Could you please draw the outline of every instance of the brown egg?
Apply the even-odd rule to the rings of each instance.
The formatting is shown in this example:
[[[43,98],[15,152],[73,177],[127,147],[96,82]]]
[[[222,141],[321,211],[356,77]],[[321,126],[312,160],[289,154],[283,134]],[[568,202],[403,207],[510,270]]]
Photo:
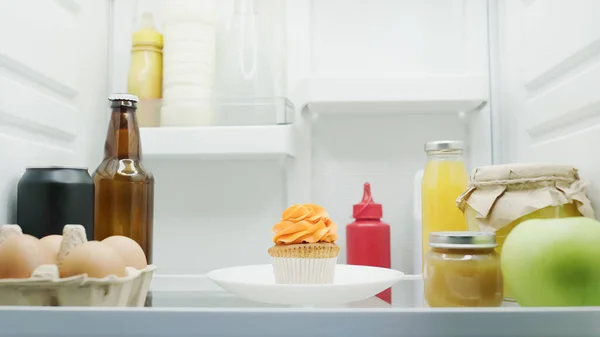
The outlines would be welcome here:
[[[102,240],[102,244],[103,243],[110,246],[118,252],[123,259],[127,267],[133,267],[137,269],[142,269],[147,266],[147,262],[146,257],[141,246],[137,242],[130,238],[123,236],[112,236]]]
[[[54,264],[55,261],[51,252],[45,246],[41,244],[39,239],[29,235],[24,234],[9,237],[0,246],[0,278],[29,278],[34,270],[41,265],[46,264]]]
[[[40,239],[40,243],[50,252],[53,254],[55,261],[54,263],[56,263],[56,259],[60,248],[63,237],[60,235],[49,235]]]
[[[72,249],[64,259],[59,268],[61,278],[69,277],[83,274],[87,274],[91,278],[103,278],[110,275],[115,275],[120,277],[125,276],[125,263],[118,253],[113,248],[98,241],[90,241],[81,244]]]

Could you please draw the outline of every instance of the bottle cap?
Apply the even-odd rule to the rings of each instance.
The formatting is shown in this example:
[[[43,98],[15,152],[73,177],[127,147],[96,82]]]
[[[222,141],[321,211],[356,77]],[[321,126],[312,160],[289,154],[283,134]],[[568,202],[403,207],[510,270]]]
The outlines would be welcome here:
[[[109,96],[109,101],[126,101],[138,103],[139,101],[138,97],[135,95],[123,93],[117,93]]]
[[[142,12],[142,17],[140,27],[142,29],[155,29],[154,25],[154,21],[153,14],[149,12],[144,12],[143,14]]]
[[[374,202],[372,197],[370,184],[367,181],[364,185],[363,197],[360,203],[353,205],[353,217],[356,219],[378,219],[382,218],[382,205]]]
[[[446,141],[431,141],[426,143],[424,147],[425,147],[425,152],[435,151],[454,150],[464,150],[465,148],[465,143],[462,141],[448,140],[444,140]]]
[[[143,47],[150,47],[158,49],[153,51],[161,52],[164,46],[164,40],[163,35],[156,31],[155,27],[153,14],[149,12],[143,12],[141,18],[140,29],[132,33],[132,47],[134,47],[134,50],[147,50],[147,51],[151,50]]]

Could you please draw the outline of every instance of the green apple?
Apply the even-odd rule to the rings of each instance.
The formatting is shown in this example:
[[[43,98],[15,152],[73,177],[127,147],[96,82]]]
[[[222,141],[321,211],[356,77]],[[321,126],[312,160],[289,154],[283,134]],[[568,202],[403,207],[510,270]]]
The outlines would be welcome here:
[[[593,219],[581,217],[574,218],[529,220],[520,224],[508,235],[502,248],[501,263],[504,279],[518,303],[523,306],[600,306],[600,222]]]

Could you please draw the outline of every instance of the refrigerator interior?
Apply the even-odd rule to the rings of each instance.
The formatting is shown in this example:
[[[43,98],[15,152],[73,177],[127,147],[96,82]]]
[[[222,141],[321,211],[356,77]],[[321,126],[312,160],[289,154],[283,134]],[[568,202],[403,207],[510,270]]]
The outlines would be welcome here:
[[[461,139],[469,143],[467,160],[470,167],[492,163],[488,60],[487,3],[477,1],[371,1],[289,1],[285,2],[287,73],[286,95],[295,105],[294,123],[290,126],[264,126],[264,133],[285,127],[290,132],[289,136],[273,132],[271,138],[263,138],[266,143],[284,143],[290,146],[274,149],[270,155],[250,156],[242,152],[221,156],[179,156],[173,160],[151,155],[147,138],[143,144],[146,163],[156,176],[155,231],[155,260],[161,271],[172,282],[174,275],[203,274],[213,269],[244,264],[268,263],[269,259],[266,249],[270,244],[270,228],[287,206],[294,203],[313,202],[323,205],[340,227],[340,243],[345,241],[344,226],[351,221],[352,205],[362,198],[362,183],[372,183],[375,200],[384,205],[384,220],[392,225],[392,267],[412,274],[414,223],[413,214],[413,185],[415,174],[424,164],[423,143],[433,139]],[[161,1],[119,1],[114,4],[112,76],[113,91],[124,91],[131,32],[142,12],[153,12],[157,23],[161,21]],[[269,136],[263,134],[254,136],[255,146],[267,146],[256,138]],[[242,133],[229,132],[229,137],[236,137]],[[341,262],[345,262],[345,251],[341,251]]]
[[[423,143],[429,140],[458,139],[467,141],[469,168],[493,163],[533,161],[570,163],[581,169],[582,176],[592,182],[590,195],[597,207],[600,194],[593,183],[600,179],[598,156],[593,155],[599,140],[598,88],[600,23],[595,19],[600,3],[593,0],[561,1],[393,0],[287,0],[286,4],[286,96],[295,106],[294,124],[245,127],[208,127],[179,133],[158,129],[141,131],[145,163],[156,176],[154,263],[159,266],[155,288],[186,287],[189,275],[202,275],[215,268],[269,262],[270,229],[286,206],[295,203],[315,202],[324,206],[341,228],[339,242],[344,246],[344,226],[351,221],[351,206],[362,198],[362,183],[371,182],[375,200],[384,206],[384,221],[392,225],[392,267],[412,274],[415,222],[413,215],[415,174],[424,166]],[[141,12],[152,11],[160,25],[160,0],[81,1],[0,1],[0,25],[7,33],[0,48],[0,220],[14,224],[16,184],[26,165],[87,165],[92,171],[101,159],[108,112],[106,100],[108,93],[125,91],[131,36]],[[212,285],[190,277],[197,289]]]

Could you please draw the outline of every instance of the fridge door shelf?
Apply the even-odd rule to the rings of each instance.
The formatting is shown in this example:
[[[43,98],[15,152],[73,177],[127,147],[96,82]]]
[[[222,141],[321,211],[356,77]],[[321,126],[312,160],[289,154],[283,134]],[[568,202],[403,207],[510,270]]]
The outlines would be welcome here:
[[[401,114],[450,114],[455,113],[461,115],[479,111],[487,104],[488,90],[487,76],[461,76],[450,75],[443,76],[404,78],[308,78],[301,81],[297,94],[308,107],[307,111],[314,114],[362,114],[378,113]]]
[[[162,99],[141,99],[138,108],[137,114],[141,126],[161,127],[219,126],[252,126],[285,125],[294,123],[295,115],[295,108],[293,103],[285,97],[257,97],[235,98],[217,98],[208,96],[204,99],[194,100],[177,99],[174,97]],[[194,92],[199,89],[192,85],[183,87],[184,91]]]
[[[295,141],[293,125],[270,125],[268,126],[177,127],[141,128],[141,136],[143,144],[143,155],[149,159],[273,159],[295,157]]]

